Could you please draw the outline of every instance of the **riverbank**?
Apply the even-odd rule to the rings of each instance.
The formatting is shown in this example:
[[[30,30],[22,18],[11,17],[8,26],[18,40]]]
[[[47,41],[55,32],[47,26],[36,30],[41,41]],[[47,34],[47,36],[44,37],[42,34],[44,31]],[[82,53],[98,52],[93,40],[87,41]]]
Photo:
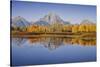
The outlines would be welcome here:
[[[49,32],[41,33],[37,33],[23,32],[13,32],[12,34],[11,32],[11,37],[16,37],[23,38],[21,37],[25,38],[29,38],[42,37],[64,37],[77,38],[83,38],[88,39],[86,38],[92,39],[90,38],[95,39],[96,39],[96,33],[90,33],[92,32],[88,33],[78,33],[64,32]]]

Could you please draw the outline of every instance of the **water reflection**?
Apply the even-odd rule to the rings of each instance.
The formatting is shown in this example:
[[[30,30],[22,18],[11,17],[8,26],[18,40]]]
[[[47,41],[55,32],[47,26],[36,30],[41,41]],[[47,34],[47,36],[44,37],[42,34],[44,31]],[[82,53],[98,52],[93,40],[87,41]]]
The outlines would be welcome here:
[[[12,65],[16,66],[19,65],[33,65],[42,64],[46,64],[50,63],[50,64],[54,63],[52,64],[57,63],[64,63],[67,62],[65,63],[69,62],[67,63],[71,62],[69,63],[76,62],[92,61],[96,61],[96,41],[95,39],[91,39],[77,38],[65,38],[49,37],[39,37],[37,38],[12,38]]]
[[[28,44],[32,46],[37,45],[42,45],[50,50],[53,50],[61,46],[68,45],[74,45],[87,46],[95,46],[96,44],[96,39],[90,39],[76,38],[64,38],[50,37],[41,37],[37,38],[26,38],[28,39],[24,38],[14,38],[11,40],[19,46],[22,46],[26,41],[30,43]],[[39,44],[36,44],[37,43]]]
[[[15,45],[22,46],[25,42],[26,41],[28,40],[24,38],[12,38],[12,44],[17,44]]]

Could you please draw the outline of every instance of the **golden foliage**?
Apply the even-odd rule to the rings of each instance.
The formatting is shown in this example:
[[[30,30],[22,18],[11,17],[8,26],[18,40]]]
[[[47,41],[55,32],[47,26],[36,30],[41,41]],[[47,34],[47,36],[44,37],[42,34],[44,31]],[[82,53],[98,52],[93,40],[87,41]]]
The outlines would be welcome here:
[[[24,28],[23,26],[22,28],[20,27],[16,28],[18,27],[12,27],[13,31],[16,30],[14,31],[22,30],[20,31],[34,32],[68,32],[77,33],[81,32],[79,33],[86,32],[96,32],[96,24],[76,24],[70,25],[72,24],[67,25],[56,23],[55,24],[48,26],[35,25],[31,25]]]

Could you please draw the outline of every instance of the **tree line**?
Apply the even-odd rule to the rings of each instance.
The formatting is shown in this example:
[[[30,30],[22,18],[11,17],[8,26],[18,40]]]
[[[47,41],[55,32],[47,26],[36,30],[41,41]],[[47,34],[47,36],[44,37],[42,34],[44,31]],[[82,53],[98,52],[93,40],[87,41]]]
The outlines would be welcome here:
[[[46,26],[38,25],[30,25],[25,27],[21,27],[13,26],[11,27],[12,31],[25,32],[70,32],[74,33],[85,32],[96,32],[96,24],[67,24],[65,25],[63,24],[56,23],[51,25]]]

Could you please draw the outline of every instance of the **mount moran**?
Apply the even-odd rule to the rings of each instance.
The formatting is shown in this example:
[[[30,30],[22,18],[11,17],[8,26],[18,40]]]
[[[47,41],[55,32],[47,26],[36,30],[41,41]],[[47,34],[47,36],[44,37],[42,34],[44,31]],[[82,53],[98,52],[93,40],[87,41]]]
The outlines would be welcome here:
[[[50,13],[46,15],[42,18],[41,18],[37,21],[33,23],[28,22],[27,20],[20,16],[18,16],[14,18],[13,17],[11,23],[12,21],[12,26],[18,26],[16,27],[27,26],[32,24],[39,25],[43,25],[43,26],[47,25],[51,25],[55,23],[66,24],[71,24],[68,22],[66,22],[62,20],[59,16],[53,13]]]

